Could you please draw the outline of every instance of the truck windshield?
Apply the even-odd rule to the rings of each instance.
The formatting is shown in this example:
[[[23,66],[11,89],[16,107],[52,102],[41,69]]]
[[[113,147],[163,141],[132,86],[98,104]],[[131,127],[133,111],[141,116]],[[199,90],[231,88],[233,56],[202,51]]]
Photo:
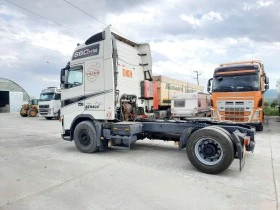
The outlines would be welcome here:
[[[255,91],[259,91],[260,89],[260,79],[258,74],[239,74],[241,75],[237,75],[215,76],[213,79],[213,85],[212,92],[238,92]]]
[[[49,101],[53,99],[54,97],[54,93],[43,93],[41,94],[40,95],[40,101]]]

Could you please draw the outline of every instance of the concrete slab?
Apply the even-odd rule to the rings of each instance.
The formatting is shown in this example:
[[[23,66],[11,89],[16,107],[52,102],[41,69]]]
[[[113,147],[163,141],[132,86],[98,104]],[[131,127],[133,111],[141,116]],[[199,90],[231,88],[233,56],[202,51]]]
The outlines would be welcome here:
[[[102,170],[89,173],[76,179],[49,189],[39,195],[35,195],[12,204],[8,205],[3,209],[16,209],[20,208],[25,209],[181,209],[185,207],[187,209],[275,209],[275,201],[262,198],[256,193],[244,194],[244,192],[237,190],[233,190],[220,184],[209,182],[208,183],[198,182],[193,178],[179,177],[163,172],[133,164],[118,163],[110,165]],[[247,196],[239,196],[243,194]]]
[[[278,160],[279,150],[273,144],[277,145],[280,140],[278,126],[273,120],[262,132],[258,132],[256,136],[257,145],[254,154],[246,153],[246,165],[241,173],[238,169],[238,162],[236,159],[229,169],[218,175],[209,175],[198,172],[188,161],[185,151],[177,151],[176,147],[173,142],[154,141],[146,140],[137,142],[130,151],[116,148],[93,154],[85,154],[78,151],[72,142],[63,142],[60,137],[60,124],[54,120],[50,121],[40,118],[22,118],[16,115],[0,115],[0,208],[5,209],[136,209],[253,209],[276,209],[279,198],[280,166]]]

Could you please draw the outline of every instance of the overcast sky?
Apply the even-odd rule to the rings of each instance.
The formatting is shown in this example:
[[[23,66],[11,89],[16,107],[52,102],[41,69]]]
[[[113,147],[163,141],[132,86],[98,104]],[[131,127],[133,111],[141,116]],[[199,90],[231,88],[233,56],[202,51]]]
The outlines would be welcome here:
[[[90,36],[104,29],[106,24],[111,24],[114,29],[136,42],[149,42],[153,53],[153,74],[160,74],[194,83],[196,83],[194,70],[201,71],[200,82],[205,87],[208,79],[212,77],[213,71],[220,63],[255,59],[259,59],[263,61],[267,74],[270,78],[270,88],[276,88],[276,82],[280,77],[279,73],[280,37],[280,0],[237,0],[233,1],[219,0],[144,0],[140,1],[130,0],[66,0],[70,3],[63,0],[9,0],[10,2],[47,18],[41,18],[4,0],[0,0],[0,77],[8,78],[18,83],[32,96],[38,97],[42,89],[48,86],[59,86],[59,77],[60,71],[70,59],[77,43],[82,43]],[[91,17],[74,7],[73,5],[81,9],[92,16]]]

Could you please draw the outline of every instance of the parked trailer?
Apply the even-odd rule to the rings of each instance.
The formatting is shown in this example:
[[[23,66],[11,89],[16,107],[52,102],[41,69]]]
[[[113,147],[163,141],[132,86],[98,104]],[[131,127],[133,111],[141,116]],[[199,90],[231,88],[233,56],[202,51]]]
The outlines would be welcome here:
[[[211,116],[210,103],[210,95],[205,93],[195,92],[193,93],[185,93],[172,95],[171,106],[171,110],[172,118],[177,118],[196,117],[209,117]]]
[[[108,26],[104,31],[89,38],[85,43],[78,46],[73,53],[72,60],[61,71],[61,94],[62,106],[61,110],[62,138],[70,141],[74,140],[76,146],[81,152],[90,153],[104,150],[111,146],[120,146],[130,148],[136,141],[144,139],[159,139],[179,142],[179,149],[186,148],[188,158],[197,169],[205,173],[215,174],[227,169],[236,157],[240,162],[240,170],[244,167],[244,151],[253,151],[255,145],[254,132],[249,126],[229,123],[220,123],[204,119],[195,119],[180,121],[146,119],[142,118],[144,110],[150,112],[153,108],[153,98],[141,97],[141,84],[152,82],[151,52],[148,44],[138,44],[111,32]]]
[[[185,81],[179,80],[161,75],[157,75],[159,76],[153,76],[154,83],[155,87],[154,96],[154,102],[155,118],[163,119],[167,118],[171,118],[172,100],[174,96],[174,95],[178,95],[182,94],[183,95],[188,93],[199,92],[203,91],[204,87],[199,85],[193,84]]]

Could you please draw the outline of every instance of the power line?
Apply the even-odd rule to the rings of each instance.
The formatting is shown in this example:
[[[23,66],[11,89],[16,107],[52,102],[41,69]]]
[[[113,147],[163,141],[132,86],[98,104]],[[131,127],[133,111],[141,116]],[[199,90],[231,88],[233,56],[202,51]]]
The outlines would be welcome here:
[[[186,68],[187,68],[187,67],[179,63],[174,61],[167,58],[165,59],[173,63],[183,67]],[[150,50],[154,53],[162,56],[164,55],[155,51]]]
[[[69,30],[77,34],[82,35],[78,32],[77,32],[71,28],[62,24],[59,23],[46,17],[32,11],[26,8],[12,2],[8,0],[2,0],[17,7],[28,12],[41,18],[53,23]]]
[[[90,14],[78,7],[70,2],[66,0],[62,0],[67,3],[73,7],[84,13],[92,18],[100,23],[104,25],[108,25],[107,24],[101,21]]]
[[[100,23],[106,26],[109,25],[104,22],[95,17],[79,7],[73,4],[67,0],[62,0],[67,3],[73,7],[87,15]],[[181,66],[185,68],[187,68],[187,67],[179,63],[169,59],[165,59],[175,64]],[[119,31],[112,27],[111,28],[120,34],[125,35],[123,36],[127,37],[125,34]],[[154,53],[162,56],[163,55],[155,51],[151,50]]]
[[[76,31],[69,27],[59,23],[46,17],[32,11],[26,8],[12,2],[8,0],[2,0],[4,1],[11,4],[28,12],[41,18],[53,23],[69,30],[77,34],[81,35],[80,33]],[[80,11],[89,16],[100,23],[106,26],[108,25],[104,22],[100,20],[95,17],[77,6],[66,0],[63,0],[63,1]],[[183,67],[185,68],[187,67],[183,65],[170,59],[166,59],[168,58],[165,59],[175,64]],[[127,37],[126,35],[112,27],[110,27],[114,30],[120,34],[121,34]],[[155,51],[151,50],[154,53],[162,56],[163,55]]]
[[[84,10],[77,6],[66,0],[62,0],[67,3],[73,7],[87,15],[98,22],[106,26],[108,26],[108,24],[98,19]],[[122,34],[123,36],[127,36],[114,28],[112,26],[111,28],[120,34]]]

